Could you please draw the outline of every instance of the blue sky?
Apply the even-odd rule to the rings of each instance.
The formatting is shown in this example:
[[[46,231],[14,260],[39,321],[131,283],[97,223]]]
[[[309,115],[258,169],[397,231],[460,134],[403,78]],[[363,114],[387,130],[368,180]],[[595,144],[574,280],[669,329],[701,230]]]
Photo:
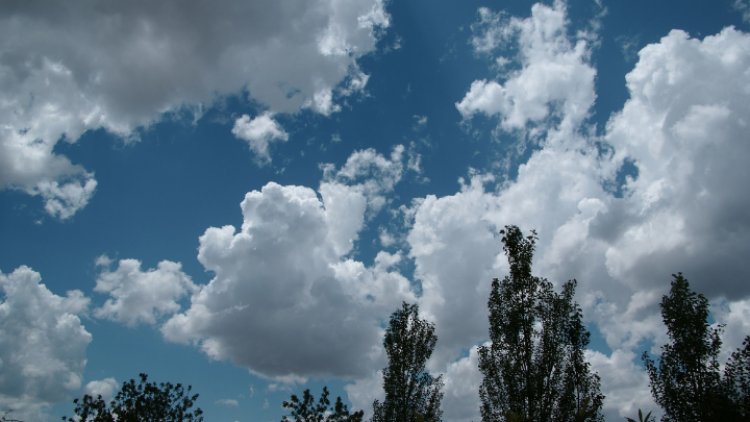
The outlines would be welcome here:
[[[750,249],[748,120],[750,115],[750,4],[746,1],[668,1],[442,2],[390,0],[228,1],[215,5],[196,1],[134,2],[3,3],[0,15],[0,407],[25,420],[52,420],[70,412],[72,398],[89,391],[110,394],[120,383],[145,371],[152,379],[192,384],[209,421],[279,421],[282,400],[309,387],[317,396],[323,384],[358,408],[368,409],[381,392],[378,372],[385,364],[381,343],[383,323],[403,300],[419,303],[422,314],[436,324],[439,340],[429,370],[445,375],[444,420],[467,421],[478,419],[476,347],[487,340],[486,303],[491,277],[503,276],[507,268],[497,233],[507,223],[540,233],[534,271],[556,282],[577,278],[577,297],[594,337],[587,357],[602,378],[606,415],[612,420],[654,407],[639,359],[643,349],[666,341],[657,306],[673,273],[680,271],[712,301],[714,320],[725,324],[725,352],[737,347],[750,331],[750,291],[745,263]]]

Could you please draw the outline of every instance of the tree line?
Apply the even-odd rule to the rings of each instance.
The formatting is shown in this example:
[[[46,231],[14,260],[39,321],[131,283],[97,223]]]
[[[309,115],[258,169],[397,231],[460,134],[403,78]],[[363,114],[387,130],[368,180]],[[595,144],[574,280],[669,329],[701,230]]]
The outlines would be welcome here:
[[[584,324],[582,310],[574,300],[576,280],[566,281],[558,294],[549,280],[532,275],[531,271],[537,236],[533,231],[526,237],[517,226],[508,226],[501,231],[503,248],[509,264],[509,273],[501,280],[493,278],[488,302],[489,343],[479,348],[479,370],[483,377],[479,390],[481,418],[485,422],[603,422],[602,410],[605,397],[600,390],[600,376],[592,370],[584,355],[590,336]],[[662,422],[750,421],[750,337],[733,353],[721,371],[718,358],[721,348],[721,326],[714,328],[708,323],[709,307],[706,297],[691,290],[687,279],[681,274],[675,274],[669,292],[661,301],[661,313],[670,341],[661,347],[661,354],[655,357],[646,351],[642,357],[654,399],[663,411]],[[426,364],[437,342],[434,324],[420,318],[417,305],[405,303],[391,315],[383,343],[389,363],[383,370],[384,399],[373,402],[371,422],[437,422],[442,420],[442,376],[434,376],[427,371]],[[139,383],[129,380],[110,402],[87,395],[75,400],[74,417],[62,417],[65,422],[161,421],[166,422],[203,421],[202,409],[192,409],[199,395],[178,384],[149,382],[145,374],[141,374]],[[332,405],[327,387],[323,387],[318,401],[307,388],[300,397],[293,395],[281,404],[287,413],[281,422],[363,422],[364,410],[351,411],[338,396]],[[638,422],[655,421],[650,410],[645,416],[638,410]]]

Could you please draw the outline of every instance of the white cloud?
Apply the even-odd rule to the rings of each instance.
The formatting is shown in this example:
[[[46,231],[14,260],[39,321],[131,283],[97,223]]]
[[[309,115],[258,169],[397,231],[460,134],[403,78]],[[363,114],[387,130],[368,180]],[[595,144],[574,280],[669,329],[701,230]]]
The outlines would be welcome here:
[[[403,176],[403,163],[404,149],[403,145],[396,145],[388,158],[370,148],[352,153],[342,168],[337,171],[330,165],[324,165],[324,180],[321,186],[321,190],[327,185],[336,185],[345,186],[362,194],[367,201],[368,210],[370,214],[379,212],[387,202],[386,195],[390,193]]]
[[[234,399],[221,399],[216,401],[216,404],[218,404],[225,407],[235,407],[239,406],[239,404],[238,400]]]
[[[606,420],[620,420],[626,417],[635,418],[640,408],[645,413],[652,412],[658,421],[661,411],[653,401],[647,375],[640,361],[639,355],[628,350],[616,350],[610,356],[594,351],[587,351],[586,358],[591,365],[592,370],[598,372],[601,376],[602,391],[607,395],[604,401],[603,411]]]
[[[390,268],[401,258],[397,255],[381,254],[372,268],[347,257],[357,238],[373,195],[383,195],[393,186],[386,180],[371,181],[391,169],[390,161],[368,150],[353,154],[340,171],[327,167],[328,179],[321,184],[319,194],[310,188],[269,183],[260,190],[247,193],[242,203],[243,221],[241,226],[211,227],[201,236],[198,259],[214,276],[210,283],[193,296],[189,310],[172,317],[161,329],[168,340],[195,343],[211,358],[229,360],[258,374],[280,380],[303,380],[307,377],[329,375],[360,378],[371,370],[373,364],[382,360],[380,323],[403,300],[414,300],[408,281]]]
[[[750,36],[731,28],[700,40],[676,30],[640,51],[637,65],[626,77],[630,97],[621,111],[611,117],[601,138],[591,139],[585,119],[594,100],[592,71],[584,41],[566,42],[564,7],[558,1],[553,8],[536,4],[529,19],[506,18],[486,10],[480,13],[483,31],[496,30],[475,43],[479,52],[492,52],[497,45],[516,40],[521,56],[521,70],[510,73],[506,82],[476,81],[458,107],[466,117],[480,112],[497,117],[503,130],[540,126],[541,145],[519,169],[517,177],[490,190],[489,179],[476,175],[454,195],[416,200],[408,241],[425,294],[420,300],[421,308],[436,321],[438,332],[437,366],[455,364],[460,352],[486,338],[486,311],[463,304],[486,303],[490,277],[504,275],[506,266],[499,239],[492,236],[505,224],[516,224],[527,230],[537,228],[540,237],[534,262],[535,272],[557,283],[576,276],[578,280],[578,298],[585,316],[597,324],[613,353],[607,356],[597,352],[589,353],[594,369],[601,371],[607,415],[633,416],[638,407],[654,408],[638,357],[645,339],[661,345],[666,339],[657,304],[669,288],[670,274],[682,270],[697,291],[725,301],[715,311],[718,321],[727,321],[726,345],[738,345],[750,318],[745,306],[750,290],[744,281],[750,274],[744,261],[750,252],[750,218],[743,210],[750,206],[750,196],[745,188],[749,174],[750,144],[745,142],[750,112]],[[618,198],[610,187],[627,161],[636,167],[638,176],[627,179]],[[509,94],[509,88],[533,81],[550,90],[550,95],[520,89]],[[602,140],[613,149],[603,153],[594,144]]]
[[[461,101],[455,104],[458,110],[466,120],[478,113],[500,116],[500,127],[507,131],[524,130],[529,125],[548,125],[548,118],[554,117],[560,121],[554,125],[563,133],[562,137],[570,135],[584,120],[595,97],[593,86],[595,71],[587,62],[590,53],[585,32],[578,35],[578,39],[572,42],[566,36],[566,7],[564,2],[556,1],[552,7],[537,3],[532,8],[531,17],[523,19],[516,18],[504,19],[503,15],[494,13],[485,8],[479,9],[480,23],[474,26],[475,35],[472,42],[477,53],[492,53],[499,47],[513,42],[517,44],[520,69],[510,73],[503,83],[493,80],[476,80]]]
[[[711,308],[714,317],[717,322],[724,325],[724,332],[722,336],[723,343],[720,363],[725,363],[729,357],[736,349],[741,347],[744,340],[750,333],[750,298],[745,298],[747,299],[730,301],[723,299],[713,302]]]
[[[166,260],[159,262],[157,268],[141,271],[141,262],[134,259],[122,259],[114,271],[110,270],[108,265],[103,268],[97,279],[95,291],[101,293],[105,293],[110,296],[102,306],[94,310],[94,315],[99,318],[109,319],[123,323],[129,326],[134,326],[140,323],[155,324],[159,317],[169,316],[181,309],[178,300],[197,290],[190,277],[181,270],[181,264]]]
[[[448,365],[443,378],[444,383],[442,407],[444,412],[444,419],[457,422],[481,421],[480,409],[479,388],[481,381],[481,374],[478,368],[478,349],[475,345],[470,350],[468,355]]]
[[[248,115],[244,115],[236,120],[232,132],[239,139],[245,140],[261,162],[270,161],[269,144],[275,141],[288,141],[288,133],[273,119],[273,115],[269,113],[265,113],[254,117],[252,121]]]
[[[214,102],[217,97],[248,92],[251,98],[272,112],[293,113],[306,106],[326,115],[338,110],[337,98],[364,90],[368,78],[359,68],[356,60],[375,49],[378,32],[390,24],[383,0],[335,0],[231,1],[214,4],[168,0],[156,6],[148,2],[115,2],[104,7],[92,1],[72,2],[38,7],[27,2],[17,3],[0,18],[0,188],[15,188],[43,198],[51,215],[65,219],[87,204],[95,186],[94,175],[53,150],[61,139],[74,143],[86,130],[102,128],[125,138],[137,137],[136,128],[157,122],[164,113],[185,111],[199,114],[203,106]]]
[[[750,1],[746,0],[735,0],[733,4],[733,8],[742,15],[742,19],[747,23],[750,23]]]
[[[47,404],[65,399],[68,394],[80,388],[83,370],[86,362],[85,353],[92,336],[81,324],[79,316],[86,311],[89,302],[80,291],[69,291],[65,297],[53,294],[41,281],[41,275],[23,265],[9,274],[0,274],[0,287],[2,294],[0,305],[0,361],[2,368],[0,379],[0,407],[12,411],[12,418],[32,420],[43,420]]]
[[[119,387],[119,385],[115,379],[110,377],[99,380],[89,381],[84,388],[85,393],[95,398],[100,396],[107,402],[114,397],[116,391]]]
[[[496,230],[492,222],[488,221],[487,215],[494,206],[492,197],[484,192],[481,179],[477,177],[457,194],[440,198],[429,196],[417,206],[413,225],[407,237],[411,256],[415,262],[415,277],[421,282],[422,294],[419,300],[421,312],[428,318],[436,322],[436,333],[438,337],[437,360],[443,365],[455,358],[457,354],[469,344],[478,342],[487,335],[486,308],[480,305],[486,303],[489,292],[489,281],[498,250],[497,241],[493,234]]]
[[[42,180],[36,184],[35,189],[27,190],[29,193],[41,195],[45,202],[45,209],[49,215],[62,219],[66,219],[71,217],[79,210],[87,205],[95,190],[97,182],[90,173],[79,174],[78,180],[64,182],[61,186],[57,180]]]
[[[352,383],[345,385],[344,389],[351,404],[351,408],[357,410],[363,410],[365,413],[365,418],[370,418],[372,413],[372,405],[375,399],[382,401],[384,398],[384,393],[382,383],[382,370],[379,370],[366,377],[361,378]]]
[[[696,289],[711,297],[721,295],[736,298],[750,294],[747,284],[735,282],[750,276],[744,257],[750,253],[750,218],[745,211],[750,205],[750,196],[744,193],[750,173],[746,164],[750,159],[750,145],[745,141],[750,113],[750,75],[745,71],[750,65],[750,36],[728,27],[720,33],[702,40],[692,39],[683,31],[672,31],[658,43],[647,46],[639,52],[640,60],[626,78],[631,97],[620,112],[608,122],[606,139],[615,149],[614,164],[618,165],[628,157],[638,168],[638,177],[627,182],[627,196],[601,218],[600,233],[612,240],[606,256],[608,266],[614,275],[634,283],[652,283],[655,276],[663,280],[670,272],[683,271]]]

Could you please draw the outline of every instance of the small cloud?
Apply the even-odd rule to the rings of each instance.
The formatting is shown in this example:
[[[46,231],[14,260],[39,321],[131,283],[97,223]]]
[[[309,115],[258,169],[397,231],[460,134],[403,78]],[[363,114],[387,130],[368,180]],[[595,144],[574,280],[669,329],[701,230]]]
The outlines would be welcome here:
[[[323,115],[328,116],[341,110],[341,107],[333,102],[333,94],[331,89],[326,88],[319,90],[314,94],[312,99],[306,103],[306,106]]]
[[[220,399],[215,401],[216,404],[227,407],[238,407],[239,403],[237,400],[233,399]]]
[[[750,23],[750,0],[736,0],[733,4],[733,8],[742,15],[742,18],[745,23]]]
[[[415,123],[415,127],[418,128],[426,126],[428,122],[428,117],[423,115],[419,115],[415,114],[413,117]]]
[[[270,162],[269,144],[278,140],[284,142],[288,140],[288,133],[273,119],[273,114],[267,112],[252,119],[246,114],[236,120],[232,132],[239,139],[245,140],[261,162]]]
[[[395,239],[393,235],[386,230],[386,229],[381,227],[379,231],[379,240],[382,246],[386,248],[393,245],[395,243]]]
[[[112,264],[113,260],[106,255],[104,254],[96,258],[95,262],[95,266],[97,267],[101,267],[108,268]]]
[[[106,401],[110,400],[114,395],[114,391],[118,388],[118,384],[115,378],[110,377],[100,380],[95,380],[90,382],[86,384],[85,389],[85,393],[90,395],[94,397],[100,396]]]

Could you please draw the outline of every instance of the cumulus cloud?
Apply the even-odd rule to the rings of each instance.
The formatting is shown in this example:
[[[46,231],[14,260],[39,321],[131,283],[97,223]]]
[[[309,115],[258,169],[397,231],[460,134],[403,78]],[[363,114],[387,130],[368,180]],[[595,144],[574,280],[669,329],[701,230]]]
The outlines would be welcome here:
[[[110,271],[108,260],[100,258],[96,261],[103,267],[96,281],[95,292],[105,293],[110,296],[103,305],[94,310],[94,315],[99,318],[114,320],[130,326],[134,326],[140,323],[155,324],[159,317],[169,316],[181,309],[178,300],[196,291],[197,287],[188,275],[181,271],[181,264],[167,260],[159,262],[156,268],[141,271],[141,262],[134,259],[121,259],[116,269]]]
[[[606,420],[616,420],[635,416],[640,408],[645,413],[651,411],[658,421],[660,414],[660,410],[653,401],[647,375],[640,361],[640,355],[629,350],[615,350],[610,356],[594,351],[587,351],[586,358],[591,365],[591,369],[602,375],[601,383],[602,390],[606,395],[603,410]]]
[[[387,202],[387,194],[391,192],[403,176],[404,145],[396,145],[388,158],[377,152],[372,148],[353,152],[342,168],[336,171],[332,164],[324,165],[324,180],[322,185],[331,185],[335,184],[359,191],[367,200],[368,210],[372,213],[378,212]]]
[[[248,115],[244,115],[236,120],[232,132],[239,139],[245,140],[261,162],[270,161],[270,155],[268,149],[271,142],[288,140],[288,134],[273,118],[272,114],[268,113],[264,113],[255,117],[251,120]]]
[[[80,388],[85,361],[85,352],[92,336],[82,325],[79,316],[86,311],[89,302],[80,291],[70,291],[64,296],[55,295],[42,283],[40,274],[23,265],[9,274],[0,273],[0,289],[2,293],[0,304],[0,362],[2,369],[0,380],[0,407],[13,412],[11,417],[30,420],[43,420],[47,404],[65,399],[67,394]]]
[[[559,120],[556,126],[567,136],[581,124],[595,98],[593,87],[595,70],[587,63],[590,51],[585,33],[578,34],[578,39],[570,41],[566,35],[567,20],[565,3],[557,0],[552,7],[541,4],[534,4],[530,18],[506,18],[485,8],[479,10],[480,22],[474,26],[475,35],[471,42],[478,53],[491,54],[499,48],[513,43],[519,50],[517,57],[503,57],[502,63],[518,63],[519,69],[510,72],[502,83],[495,80],[476,80],[460,102],[456,103],[456,108],[466,120],[477,113],[499,116],[501,128],[507,131],[523,130],[530,126],[543,126],[550,121]]]
[[[744,194],[744,186],[750,175],[746,164],[750,158],[750,145],[745,141],[750,110],[750,75],[746,70],[750,64],[750,36],[729,27],[718,34],[700,40],[691,38],[682,31],[672,31],[658,43],[647,46],[640,51],[638,64],[626,77],[630,98],[621,111],[608,122],[606,140],[615,148],[614,163],[619,166],[625,159],[632,159],[639,174],[626,183],[627,196],[601,217],[600,234],[613,240],[606,254],[607,265],[615,276],[637,283],[651,283],[659,268],[670,267],[684,272],[694,287],[710,296],[723,295],[734,298],[750,295],[748,285],[735,281],[750,276],[744,258],[750,251],[750,218],[745,211],[750,204],[750,195]],[[613,218],[619,220],[618,224],[608,225]]]
[[[750,218],[740,210],[747,209],[750,198],[743,186],[750,177],[746,166],[750,145],[745,143],[750,97],[750,36],[730,27],[699,40],[674,30],[658,42],[641,49],[636,67],[625,77],[630,96],[621,111],[612,115],[601,138],[591,138],[585,120],[594,100],[594,75],[584,41],[568,42],[564,7],[559,1],[552,7],[535,5],[528,19],[510,18],[480,10],[480,37],[473,42],[480,53],[491,53],[501,43],[516,42],[520,56],[520,69],[508,72],[504,81],[475,81],[457,108],[467,117],[479,112],[494,116],[505,131],[540,126],[541,145],[518,169],[517,178],[493,187],[492,176],[474,174],[455,195],[419,199],[411,211],[414,221],[407,238],[416,266],[416,276],[423,286],[422,309],[436,321],[440,341],[435,355],[445,368],[459,361],[463,348],[486,339],[486,310],[474,310],[467,304],[486,303],[490,278],[507,272],[498,237],[493,236],[505,223],[538,230],[540,237],[534,262],[535,272],[558,283],[575,276],[578,280],[578,298],[586,317],[599,327],[612,353],[589,352],[593,367],[603,374],[603,392],[608,396],[606,412],[612,417],[632,416],[635,408],[655,408],[637,357],[645,340],[662,345],[666,339],[657,304],[668,289],[671,272],[683,271],[695,289],[720,302],[714,312],[717,322],[727,323],[726,344],[737,346],[748,323],[746,302],[750,292],[746,283],[736,282],[750,277],[744,262],[750,248]],[[535,90],[508,91],[510,86],[535,80],[550,89],[550,96],[538,96]],[[622,182],[621,172],[628,164],[636,170]]]
[[[17,2],[5,5],[0,26],[0,188],[14,188],[43,198],[46,210],[55,217],[68,218],[87,203],[96,187],[94,175],[53,150],[59,141],[75,142],[86,130],[101,128],[127,139],[138,136],[133,130],[159,120],[164,113],[196,113],[219,96],[246,93],[271,112],[292,113],[306,107],[327,115],[338,110],[337,99],[363,90],[368,79],[356,63],[359,58],[375,49],[378,32],[390,24],[383,0],[360,0],[343,2],[338,0],[231,1],[214,4],[170,0],[157,5],[142,1],[101,5],[91,1],[40,5],[36,2]]]
[[[478,347],[474,346],[470,350],[468,356],[463,357],[448,365],[443,377],[444,385],[443,391],[444,395],[442,403],[445,420],[460,422],[468,422],[481,420],[480,410],[479,387],[482,378],[478,368]]]
[[[372,195],[381,195],[393,187],[382,180],[370,183],[390,161],[383,157],[369,150],[355,153],[340,170],[328,167],[330,173],[317,191],[303,186],[284,186],[271,182],[258,191],[248,192],[241,204],[243,218],[241,226],[210,227],[200,238],[198,259],[214,276],[210,283],[193,295],[189,309],[172,317],[161,329],[168,340],[195,343],[211,358],[231,361],[261,375],[278,379],[303,381],[306,377],[328,375],[357,378],[368,374],[374,363],[382,361],[380,324],[401,301],[415,299],[407,280],[392,268],[401,258],[396,254],[380,254],[371,267],[347,257],[362,227]]]
[[[109,401],[115,395],[115,391],[118,389],[119,385],[115,379],[110,377],[99,380],[91,381],[87,383],[84,389],[85,393],[93,397],[101,396],[105,401]]]

